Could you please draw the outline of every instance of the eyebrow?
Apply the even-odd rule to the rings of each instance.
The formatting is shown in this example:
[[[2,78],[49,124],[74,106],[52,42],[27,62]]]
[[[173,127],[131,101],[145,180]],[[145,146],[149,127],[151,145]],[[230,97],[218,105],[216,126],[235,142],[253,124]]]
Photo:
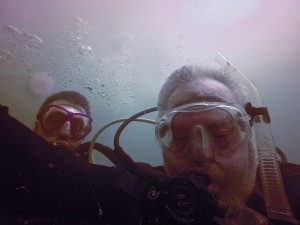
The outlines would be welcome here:
[[[193,98],[193,100],[183,101],[179,102],[172,107],[173,108],[178,107],[182,105],[194,103],[199,102],[222,102],[227,103],[229,102],[224,100],[226,99],[215,96],[201,96],[200,98],[200,95],[197,99],[197,97]]]

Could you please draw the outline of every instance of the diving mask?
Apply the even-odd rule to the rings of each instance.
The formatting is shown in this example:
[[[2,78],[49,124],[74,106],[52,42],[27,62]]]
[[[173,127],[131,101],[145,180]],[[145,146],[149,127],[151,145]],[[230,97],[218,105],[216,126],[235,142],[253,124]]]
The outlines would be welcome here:
[[[66,106],[56,105],[48,105],[37,117],[40,122],[41,126],[46,133],[50,133],[57,129],[61,128],[61,127],[65,122],[69,121],[70,123],[71,134],[75,140],[79,140],[83,138],[89,134],[92,128],[91,126],[92,118],[85,114],[81,113],[73,108],[70,109]]]
[[[186,104],[170,110],[157,118],[156,125],[156,138],[161,147],[175,153],[185,153],[189,151],[197,152],[199,157],[199,160],[204,160],[210,156],[213,151],[217,151],[221,154],[231,152],[238,148],[251,134],[251,130],[250,126],[249,117],[244,108],[237,104],[229,104],[221,102],[200,102],[198,103]],[[204,153],[204,156],[200,156],[200,152]]]

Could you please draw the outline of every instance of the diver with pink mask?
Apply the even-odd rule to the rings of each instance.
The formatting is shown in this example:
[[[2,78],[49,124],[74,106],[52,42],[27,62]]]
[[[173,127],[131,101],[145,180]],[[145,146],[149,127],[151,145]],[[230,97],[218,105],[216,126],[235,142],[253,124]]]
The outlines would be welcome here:
[[[84,139],[92,130],[92,121],[89,103],[85,97],[77,92],[73,91],[62,91],[49,96],[40,107],[35,124],[34,131],[45,140],[55,146],[64,148],[69,150],[77,156],[81,157],[79,148]]]

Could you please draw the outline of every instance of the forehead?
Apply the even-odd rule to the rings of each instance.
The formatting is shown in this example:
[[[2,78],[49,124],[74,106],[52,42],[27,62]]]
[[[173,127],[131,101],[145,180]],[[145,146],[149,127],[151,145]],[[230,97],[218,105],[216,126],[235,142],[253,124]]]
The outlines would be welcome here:
[[[229,88],[222,83],[218,81],[210,79],[207,79],[202,82],[203,83],[198,84],[199,91],[200,89],[201,91],[203,96],[206,97],[211,97],[215,98],[219,100],[223,100],[224,102],[233,103],[234,99],[234,97],[232,93]]]
[[[204,124],[208,126],[218,126],[222,124],[225,125],[229,123],[232,123],[233,117],[225,110],[218,108],[215,109],[196,112],[182,112],[176,113],[176,114],[172,120],[172,125],[178,126],[193,125],[200,123]]]
[[[78,105],[74,104],[69,101],[65,100],[58,100],[54,101],[48,104],[54,105],[58,105],[62,107],[68,111],[74,113],[82,113],[86,114],[86,112],[84,108]]]
[[[211,101],[231,103],[237,103],[232,93],[229,88],[222,83],[218,81],[211,79],[204,79],[206,80],[197,81],[184,85],[180,86],[174,93],[171,98],[169,106],[172,108],[184,104],[200,101]]]

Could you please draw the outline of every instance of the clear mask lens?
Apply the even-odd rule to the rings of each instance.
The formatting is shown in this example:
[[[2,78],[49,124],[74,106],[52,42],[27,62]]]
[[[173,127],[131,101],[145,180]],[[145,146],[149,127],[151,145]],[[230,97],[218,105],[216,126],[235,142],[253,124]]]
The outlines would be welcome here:
[[[68,111],[64,108],[60,106],[56,105],[51,105],[47,107],[45,111],[38,115],[38,118],[44,131],[48,133],[52,132],[57,129],[58,129],[68,121],[70,123],[70,127],[72,135],[73,135],[74,139],[80,139],[86,136],[91,130],[91,124],[92,120],[89,116],[82,113],[75,113]]]
[[[227,152],[236,149],[246,138],[250,133],[249,117],[241,106],[221,103],[193,103],[176,108],[157,119],[156,133],[158,142],[163,148],[173,152],[186,152],[188,151],[197,152],[200,160],[205,159],[211,155],[212,149],[222,152]]]

